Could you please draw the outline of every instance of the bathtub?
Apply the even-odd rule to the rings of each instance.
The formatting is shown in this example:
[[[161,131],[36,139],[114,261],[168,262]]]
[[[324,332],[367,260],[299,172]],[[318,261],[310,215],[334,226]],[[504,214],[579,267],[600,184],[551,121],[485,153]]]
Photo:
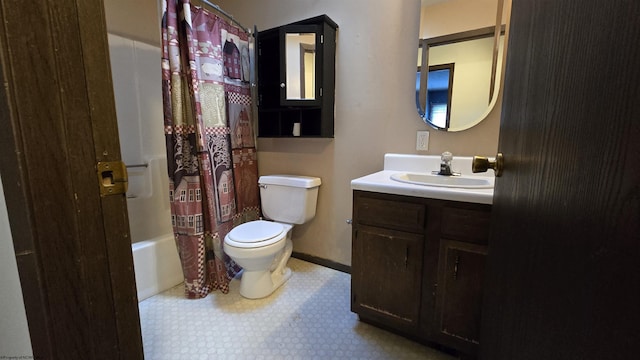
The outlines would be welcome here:
[[[127,192],[127,203],[132,244],[132,249],[137,290],[138,300],[143,300],[177,285],[183,281],[183,274],[175,243],[171,221],[170,207],[168,199],[168,180],[166,174],[166,157],[161,157],[143,159],[146,166],[130,168],[128,172],[130,186]]]
[[[132,248],[137,289],[138,301],[142,301],[150,297],[173,287],[179,284],[183,281],[183,276],[180,263],[172,233],[156,238],[138,242],[132,244]]]

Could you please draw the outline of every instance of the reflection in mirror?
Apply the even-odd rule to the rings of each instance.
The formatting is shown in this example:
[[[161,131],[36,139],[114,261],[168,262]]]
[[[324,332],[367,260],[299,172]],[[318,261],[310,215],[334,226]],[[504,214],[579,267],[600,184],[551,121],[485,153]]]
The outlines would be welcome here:
[[[427,96],[429,101],[426,106],[426,112],[433,125],[439,128],[449,128],[452,97],[452,89],[454,74],[454,63],[429,66],[428,73]],[[416,91],[419,92],[420,76],[420,69],[418,69],[416,85]]]
[[[419,115],[430,125],[437,129],[448,131],[462,131],[474,126],[483,120],[495,105],[499,88],[505,40],[504,31],[507,20],[503,14],[507,15],[510,10],[510,0],[451,0],[444,2],[440,0],[424,0],[421,18],[421,39],[419,43],[418,62],[418,70],[416,85],[416,101]],[[452,76],[448,90],[448,106],[446,115],[433,115],[431,109],[433,103],[442,104],[442,90],[436,94],[431,89],[438,85],[432,84],[432,68],[445,64],[455,64],[455,72]],[[485,24],[485,27],[468,29],[468,26]],[[440,96],[432,100],[431,96]]]
[[[285,44],[286,42],[286,55],[285,59],[286,65],[286,100],[315,100],[315,44],[316,38],[314,33],[286,33]]]
[[[308,44],[304,44],[300,44],[301,73],[305,75],[300,77],[301,79],[301,98],[307,98],[307,93],[310,98],[314,98],[315,88],[315,51],[315,46]]]

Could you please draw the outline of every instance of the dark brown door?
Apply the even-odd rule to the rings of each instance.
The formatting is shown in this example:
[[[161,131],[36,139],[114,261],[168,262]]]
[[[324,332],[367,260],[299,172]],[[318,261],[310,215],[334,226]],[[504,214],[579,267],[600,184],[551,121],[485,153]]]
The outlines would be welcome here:
[[[565,0],[561,1],[514,0],[513,4],[499,146],[505,158],[504,175],[496,180],[484,297],[480,354],[485,360],[516,359],[632,359],[640,354],[640,46],[640,1]]]
[[[102,0],[34,1],[3,0],[0,5],[0,74],[4,85],[0,90],[0,167],[34,356],[38,359],[138,359],[143,357],[125,194],[101,197],[96,162],[120,161],[120,154]]]

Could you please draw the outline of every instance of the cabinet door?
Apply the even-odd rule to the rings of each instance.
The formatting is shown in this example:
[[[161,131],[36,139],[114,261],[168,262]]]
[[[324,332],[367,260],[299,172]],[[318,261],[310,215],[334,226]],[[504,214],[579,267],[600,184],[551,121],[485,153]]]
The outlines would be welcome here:
[[[475,354],[477,350],[479,334],[483,283],[487,246],[443,239],[440,242],[440,248],[438,266],[438,281],[436,297],[436,304],[432,335],[435,341],[459,350],[464,353]]]
[[[322,61],[323,47],[321,26],[317,24],[308,24],[306,25],[289,25],[280,27],[280,46],[281,50],[280,59],[280,104],[284,106],[294,106],[298,107],[313,106],[321,106],[320,88],[322,87]]]
[[[401,330],[413,333],[417,330],[419,319],[423,246],[424,239],[422,235],[408,233],[386,229],[364,226],[359,226],[354,232],[352,262],[352,311],[360,314],[362,318],[371,320]]]
[[[257,57],[258,77],[258,105],[261,110],[279,108],[280,104],[280,46],[279,33],[277,30],[271,29],[259,33],[257,37],[258,51]],[[260,120],[263,120],[261,116]]]

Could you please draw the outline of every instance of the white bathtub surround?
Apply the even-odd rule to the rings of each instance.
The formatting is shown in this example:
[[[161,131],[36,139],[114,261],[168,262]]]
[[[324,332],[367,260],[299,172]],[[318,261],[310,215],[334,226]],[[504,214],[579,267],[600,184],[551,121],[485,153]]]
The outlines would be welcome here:
[[[128,168],[129,184],[127,194],[127,203],[137,289],[139,301],[170,288],[182,282],[182,271],[176,249],[171,222],[165,141],[163,129],[162,96],[160,84],[161,72],[160,62],[161,54],[159,47],[112,34],[108,35],[110,57],[122,158],[126,165],[147,165]]]
[[[412,359],[433,360],[454,360],[451,356],[359,321],[357,315],[349,311],[350,275],[293,258],[288,263],[296,275],[287,282],[287,287],[278,289],[269,297],[257,300],[244,299],[239,293],[240,282],[236,279],[231,281],[229,294],[214,292],[207,298],[196,300],[184,299],[182,285],[148,299],[140,303],[140,314],[145,358],[157,360],[204,359]]]
[[[129,170],[129,180],[134,182],[127,192],[127,203],[131,236],[133,243],[169,235],[173,236],[173,231],[171,223],[171,215],[169,201],[169,192],[166,157],[146,158],[145,163],[149,165],[145,168],[137,168],[133,171]]]
[[[162,96],[160,83],[161,77],[161,67],[160,63],[161,55],[160,47],[108,33],[109,49],[119,134],[123,162],[127,164],[140,164],[150,157],[162,156],[166,153],[163,128],[163,113]]]
[[[127,191],[127,203],[131,236],[138,300],[140,301],[170,288],[183,281],[183,275],[173,233],[168,195],[168,179],[166,175],[166,157],[145,158],[146,167],[129,170],[130,180],[134,180],[134,186]]]
[[[169,190],[167,174],[167,164],[166,157],[145,158],[145,163],[148,167],[142,168],[129,169],[129,183],[135,185],[128,188],[127,195],[127,203],[129,211],[129,217],[133,242],[141,241],[174,232],[171,225],[171,217],[169,201]]]

